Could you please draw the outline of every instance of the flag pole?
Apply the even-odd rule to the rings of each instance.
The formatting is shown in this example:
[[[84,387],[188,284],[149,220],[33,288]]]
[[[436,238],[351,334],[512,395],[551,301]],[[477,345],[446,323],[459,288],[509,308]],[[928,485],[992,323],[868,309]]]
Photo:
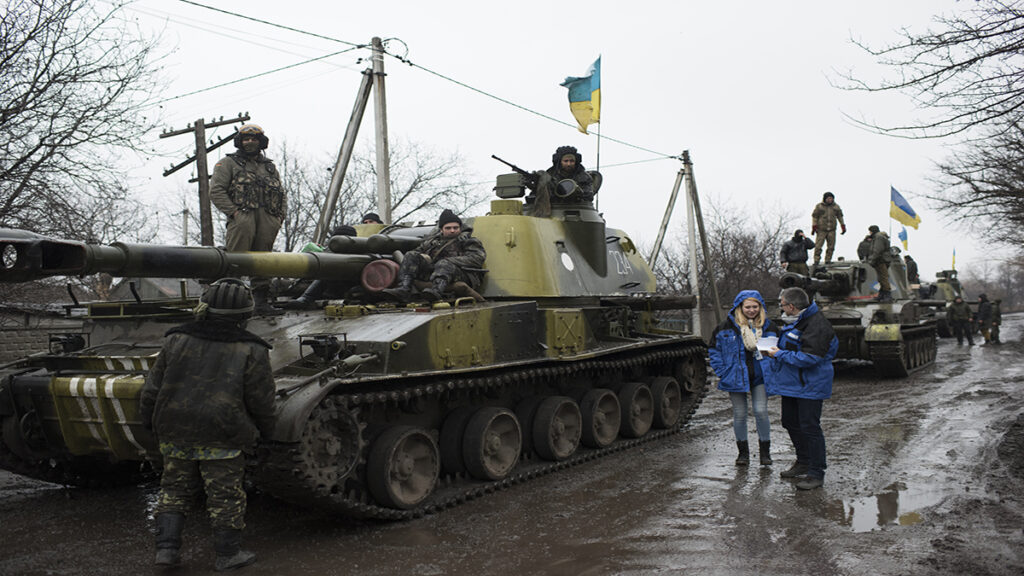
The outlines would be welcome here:
[[[600,155],[601,133],[601,123],[598,121],[597,140],[596,165],[595,170],[599,172],[600,170]],[[595,209],[599,209],[599,205],[600,197],[596,195],[595,200]]]

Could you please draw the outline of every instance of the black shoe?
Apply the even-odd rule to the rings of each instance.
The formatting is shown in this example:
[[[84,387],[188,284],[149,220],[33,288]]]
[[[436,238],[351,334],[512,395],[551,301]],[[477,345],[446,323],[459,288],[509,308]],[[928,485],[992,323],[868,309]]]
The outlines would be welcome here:
[[[412,295],[411,291],[401,287],[397,287],[395,288],[389,288],[381,291],[393,300],[404,303],[409,301]]]
[[[796,483],[796,488],[800,490],[809,490],[823,487],[823,479],[819,478],[809,477],[805,477],[804,479]]]
[[[805,477],[809,469],[809,465],[797,462],[795,462],[791,467],[779,473],[781,478],[798,478]]]

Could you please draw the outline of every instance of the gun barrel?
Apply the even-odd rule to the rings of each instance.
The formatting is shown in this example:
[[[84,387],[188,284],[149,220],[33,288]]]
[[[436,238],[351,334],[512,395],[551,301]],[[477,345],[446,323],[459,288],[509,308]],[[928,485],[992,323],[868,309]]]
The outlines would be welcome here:
[[[331,252],[338,254],[389,254],[397,250],[404,252],[418,247],[421,242],[420,238],[394,236],[375,234],[368,237],[334,236],[329,240],[328,245]]]
[[[230,252],[214,247],[161,246],[116,243],[109,245],[100,245],[50,238],[20,230],[0,229],[0,282],[22,282],[53,276],[86,275],[104,272],[118,277],[213,278],[245,276],[268,276],[310,279],[356,277],[373,257],[361,254],[250,252]]]

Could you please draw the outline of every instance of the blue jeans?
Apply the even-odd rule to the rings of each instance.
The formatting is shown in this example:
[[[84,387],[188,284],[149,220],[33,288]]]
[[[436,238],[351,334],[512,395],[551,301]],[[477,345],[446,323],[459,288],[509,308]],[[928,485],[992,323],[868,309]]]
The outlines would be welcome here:
[[[826,465],[826,450],[825,439],[820,424],[823,400],[814,400],[782,396],[781,401],[781,424],[788,432],[796,452],[797,463],[808,465],[808,476],[813,478],[824,479]]]
[[[766,442],[770,440],[770,426],[767,408],[767,397],[765,387],[762,383],[752,387],[750,392],[751,402],[754,414],[759,441]],[[748,417],[747,400],[747,392],[730,392],[730,399],[732,403],[733,415],[733,427],[737,441],[747,441],[747,421]]]

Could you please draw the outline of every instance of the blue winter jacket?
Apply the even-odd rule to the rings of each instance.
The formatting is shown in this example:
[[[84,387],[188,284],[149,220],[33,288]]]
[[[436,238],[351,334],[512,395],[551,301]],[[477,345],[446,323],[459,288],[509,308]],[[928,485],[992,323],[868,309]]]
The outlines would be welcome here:
[[[754,298],[760,302],[763,310],[765,306],[764,301],[758,290],[745,290],[738,293],[734,300],[732,309],[728,317],[713,332],[711,340],[713,345],[709,350],[710,365],[719,379],[718,389],[729,392],[749,392],[752,383],[766,382],[773,377],[770,357],[762,352],[760,360],[756,359],[754,353],[745,349],[742,340],[739,326],[734,319],[736,315],[743,316],[739,306],[745,299]],[[774,323],[767,319],[762,327],[762,336],[774,335],[778,337],[779,331]]]
[[[834,371],[832,364],[838,349],[838,339],[830,323],[820,311],[816,303],[812,302],[808,308],[802,311],[795,323],[787,325],[782,328],[778,346],[779,350],[775,355],[772,365],[774,376],[770,381],[766,380],[768,394],[807,399],[826,399],[831,397]]]

